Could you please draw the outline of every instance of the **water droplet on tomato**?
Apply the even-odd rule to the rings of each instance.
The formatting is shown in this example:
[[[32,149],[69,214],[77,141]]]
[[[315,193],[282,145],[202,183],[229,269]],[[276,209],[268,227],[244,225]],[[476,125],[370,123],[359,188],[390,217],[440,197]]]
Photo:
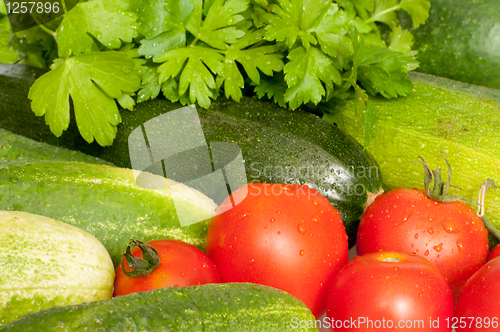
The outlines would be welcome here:
[[[415,233],[414,236],[415,239],[418,239],[418,233]]]
[[[319,219],[317,218],[313,218],[312,221],[315,222],[319,222]]]
[[[427,231],[429,234],[433,234],[433,227],[429,227],[427,230]]]
[[[439,243],[439,245],[433,247],[434,250],[438,252],[440,252],[442,249],[443,243]]]
[[[430,255],[429,254],[429,250],[426,250],[424,254],[426,256]]]
[[[458,233],[459,231],[458,227],[456,225],[452,219],[445,219],[441,224],[444,230],[448,233]]]
[[[185,277],[185,273],[181,273],[181,277]]]
[[[301,224],[300,223],[297,227],[297,228],[299,232],[299,233],[304,234],[306,231],[305,225]]]
[[[268,228],[267,227],[267,225],[264,225],[264,229]]]
[[[304,250],[300,250],[299,254],[302,256],[304,256],[305,253]]]
[[[463,240],[461,239],[457,239],[456,243],[458,248],[459,252],[463,252],[464,248]]]
[[[270,222],[275,222],[275,218],[270,218]]]
[[[312,201],[315,206],[316,204],[316,206],[320,204],[318,200],[315,199]]]
[[[240,218],[244,218],[248,215],[245,213],[241,215],[240,214]]]
[[[281,231],[277,231],[277,234],[281,234]]]

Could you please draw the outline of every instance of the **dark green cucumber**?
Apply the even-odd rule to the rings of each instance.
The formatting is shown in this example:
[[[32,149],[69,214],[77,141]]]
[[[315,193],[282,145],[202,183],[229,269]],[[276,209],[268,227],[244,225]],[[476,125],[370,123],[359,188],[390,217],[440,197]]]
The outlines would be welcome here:
[[[25,137],[0,128],[0,161],[13,160],[48,160],[71,161],[76,161],[99,164],[106,164],[111,165],[111,163],[95,157],[87,155],[81,152],[59,147],[52,146],[48,144],[35,141]]]
[[[376,162],[353,138],[315,115],[299,110],[289,110],[280,108],[271,102],[245,97],[239,103],[221,98],[212,103],[211,109],[198,109],[201,124],[207,142],[231,142],[238,145],[245,161],[248,182],[302,183],[315,188],[329,199],[333,206],[340,211],[349,237],[355,235],[357,224],[368,198],[368,193],[377,192],[381,186],[381,180]],[[130,133],[147,121],[170,111],[180,108],[181,104],[173,103],[159,99],[139,104],[133,112],[121,111],[122,122],[119,126],[116,139],[111,147],[104,148],[95,144],[88,144],[83,141],[76,127],[72,124],[60,138],[56,138],[49,130],[43,119],[35,116],[25,99],[16,102],[14,96],[27,96],[33,77],[33,70],[23,67],[12,72],[6,72],[0,79],[0,87],[4,93],[4,97],[0,96],[0,119],[7,114],[12,114],[14,106],[17,111],[16,116],[11,116],[9,120],[0,120],[0,127],[8,128],[17,133],[41,141],[82,151],[88,154],[105,159],[121,167],[131,167],[128,140]],[[22,118],[29,118],[30,126],[21,125]],[[7,105],[4,100],[12,103]]]
[[[109,253],[116,267],[120,261],[121,255],[131,238],[146,241],[167,238],[182,240],[204,249],[209,221],[215,212],[216,205],[212,200],[198,192],[182,184],[172,185],[165,189],[148,189],[137,186],[133,170],[102,165],[74,162],[50,161],[13,161],[0,164],[0,173],[0,210],[23,211],[55,219],[80,228],[88,232],[100,240]],[[183,227],[178,219],[180,215],[192,218],[193,223]]]
[[[419,50],[418,55],[420,66],[417,70],[421,72],[479,85],[500,89],[500,2],[496,0],[429,0],[431,4],[429,20],[412,32],[415,38],[414,48]],[[402,24],[406,29],[412,26],[411,19],[406,14],[400,13]]]
[[[302,302],[286,292],[266,286],[246,283],[231,283],[227,284],[211,284],[180,288],[174,287],[116,297],[112,299],[77,305],[53,308],[27,315],[6,325],[0,326],[0,332],[40,332],[65,331],[78,332],[82,331],[105,332],[147,331],[152,332],[168,331],[177,332],[259,332],[319,331],[314,327],[304,327],[315,325],[315,318],[307,307]]]

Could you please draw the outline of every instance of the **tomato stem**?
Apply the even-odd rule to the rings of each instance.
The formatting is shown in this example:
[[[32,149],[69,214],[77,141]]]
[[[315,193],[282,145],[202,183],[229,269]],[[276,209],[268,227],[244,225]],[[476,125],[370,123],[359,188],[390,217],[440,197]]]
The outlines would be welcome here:
[[[460,200],[466,202],[476,205],[480,204],[479,203],[469,199],[455,195],[448,195],[448,190],[450,186],[460,189],[462,188],[451,185],[451,167],[442,150],[441,153],[447,165],[447,169],[448,173],[446,182],[442,182],[441,177],[441,169],[439,168],[432,170],[425,161],[423,157],[419,156],[417,161],[419,161],[423,164],[424,170],[424,186],[427,197],[442,202],[447,202]],[[433,181],[433,186],[431,190],[431,184]]]
[[[126,249],[126,253],[123,254],[122,271],[123,269],[124,274],[130,277],[137,277],[149,275],[152,272],[158,267],[161,261],[158,253],[156,249],[150,245],[137,240],[131,239]],[[138,246],[142,252],[143,258],[141,259],[130,254],[131,246]],[[124,266],[126,261],[130,271],[126,271]]]
[[[477,208],[476,213],[482,220],[486,228],[494,235],[496,239],[500,241],[500,232],[489,220],[486,216],[485,211],[484,203],[485,195],[487,190],[490,186],[494,188],[500,188],[500,187],[495,185],[494,181],[491,179],[487,179],[480,188],[478,196],[478,204]]]

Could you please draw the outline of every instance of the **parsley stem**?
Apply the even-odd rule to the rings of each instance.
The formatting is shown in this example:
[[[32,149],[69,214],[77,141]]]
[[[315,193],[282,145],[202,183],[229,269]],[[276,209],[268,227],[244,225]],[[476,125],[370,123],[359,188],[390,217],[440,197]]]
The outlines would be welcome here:
[[[61,0],[61,3],[65,14],[68,12],[67,9],[66,5],[64,0]]]
[[[190,44],[190,46],[194,46],[199,39],[199,38],[196,37]]]
[[[55,32],[49,29],[43,24],[40,22],[36,16],[37,15],[32,15],[33,18],[39,27],[44,31],[49,34],[53,37],[55,38],[56,36]]]
[[[395,11],[399,9],[401,7],[398,5],[393,7],[392,7],[380,12],[366,20],[365,23],[372,23],[376,21],[377,19],[378,18],[384,15],[393,11]]]

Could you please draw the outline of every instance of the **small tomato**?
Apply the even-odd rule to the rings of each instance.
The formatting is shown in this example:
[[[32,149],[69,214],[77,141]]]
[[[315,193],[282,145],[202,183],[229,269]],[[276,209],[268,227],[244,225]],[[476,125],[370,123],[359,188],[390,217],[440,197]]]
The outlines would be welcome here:
[[[210,283],[220,283],[220,278],[217,270],[214,264],[208,256],[199,249],[192,245],[181,241],[168,239],[166,240],[156,240],[145,243],[135,242],[139,245],[130,251],[130,255],[142,259],[146,259],[145,255],[156,257],[151,247],[155,249],[160,261],[157,267],[151,267],[152,271],[146,275],[140,276],[127,276],[121,267],[125,261],[124,270],[133,274],[134,270],[130,268],[128,259],[124,259],[117,268],[114,286],[114,296],[125,295],[130,293],[147,291],[160,288],[169,287],[180,287],[205,284]],[[139,272],[140,268],[135,271]]]

